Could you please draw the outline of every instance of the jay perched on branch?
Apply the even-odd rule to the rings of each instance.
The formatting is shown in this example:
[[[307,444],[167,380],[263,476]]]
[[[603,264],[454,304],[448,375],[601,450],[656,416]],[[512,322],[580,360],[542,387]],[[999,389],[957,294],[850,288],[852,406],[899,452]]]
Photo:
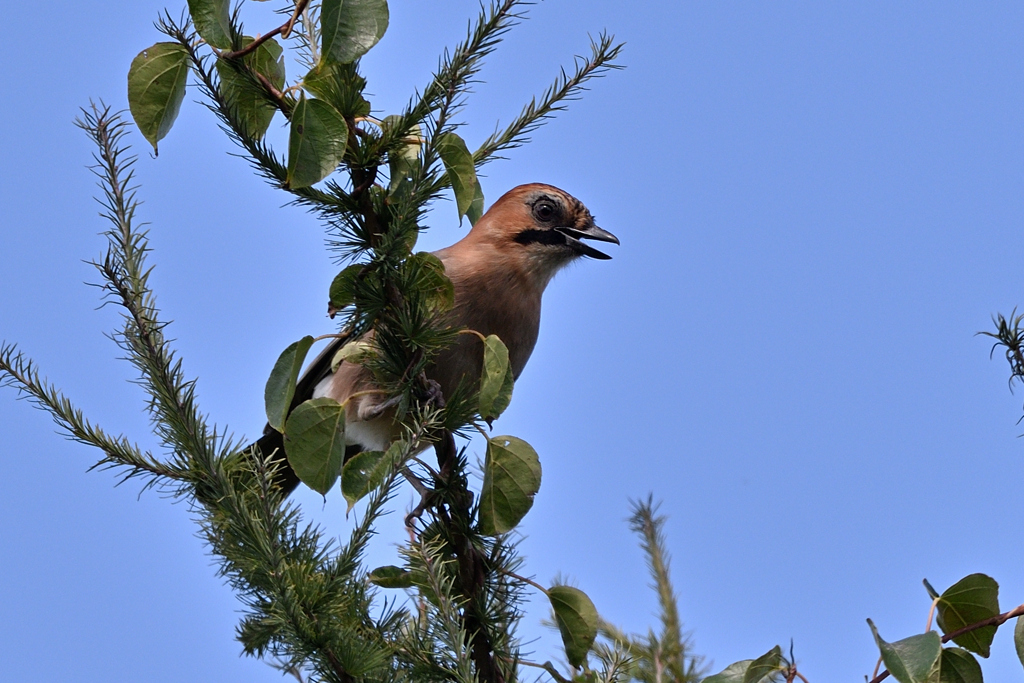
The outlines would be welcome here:
[[[540,183],[516,186],[495,202],[461,241],[434,253],[444,265],[446,274],[454,286],[455,304],[448,318],[449,325],[499,337],[507,347],[513,378],[518,378],[532,352],[538,336],[543,291],[557,271],[581,256],[603,259],[612,258],[580,240],[589,239],[618,244],[616,236],[595,225],[592,215],[580,201],[558,188]],[[305,372],[297,384],[293,406],[311,398],[327,396],[347,405],[345,435],[347,446],[346,459],[363,450],[385,450],[402,432],[393,407],[386,405],[387,397],[371,390],[378,388],[371,373],[359,364],[344,362],[333,372],[330,365],[336,349],[348,340],[339,339],[320,355]],[[427,377],[437,383],[443,395],[449,395],[462,382],[479,383],[482,350],[478,337],[462,335],[439,354]],[[268,425],[257,444],[262,453],[284,452],[282,435]],[[279,478],[286,493],[297,487],[298,479],[285,463]]]

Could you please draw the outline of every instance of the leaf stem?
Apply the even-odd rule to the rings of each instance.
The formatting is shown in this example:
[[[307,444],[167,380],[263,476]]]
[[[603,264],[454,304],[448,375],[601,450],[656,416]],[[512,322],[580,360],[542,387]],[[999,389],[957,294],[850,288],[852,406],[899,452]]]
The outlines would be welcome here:
[[[932,623],[934,614],[940,598],[936,597],[932,602],[931,607],[930,607],[926,624],[925,632],[932,630]]]
[[[548,589],[536,582],[530,579],[517,574],[509,570],[498,568],[498,571],[510,577],[532,586],[546,595],[549,595]]]
[[[347,331],[342,331],[344,332],[333,334],[327,334],[318,336],[313,339],[313,343],[327,339],[346,339],[351,336],[351,332]]]
[[[478,337],[482,341],[480,342],[486,343],[486,338],[483,334],[478,331],[469,329],[458,330],[458,334],[463,334],[474,335]]]

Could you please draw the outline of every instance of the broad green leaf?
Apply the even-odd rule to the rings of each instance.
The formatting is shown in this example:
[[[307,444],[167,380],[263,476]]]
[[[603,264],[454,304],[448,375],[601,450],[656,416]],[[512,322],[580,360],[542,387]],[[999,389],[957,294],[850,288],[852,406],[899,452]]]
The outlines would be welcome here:
[[[427,252],[418,252],[407,259],[406,266],[411,269],[414,276],[415,288],[426,295],[428,300],[428,306],[436,312],[441,312],[449,310],[454,306],[455,296],[454,286],[446,274],[445,267],[439,258]]]
[[[367,577],[370,582],[378,586],[385,588],[404,589],[414,586],[413,573],[396,566],[389,565],[376,568],[370,572]]]
[[[388,26],[389,12],[386,0],[323,0],[321,8],[322,60],[345,64],[353,62],[371,49],[383,36]]]
[[[290,188],[309,187],[330,175],[341,162],[346,149],[348,132],[347,125],[341,116],[332,106],[321,100],[307,99],[303,95],[293,110],[290,129],[287,181]]]
[[[284,432],[284,427],[294,395],[297,379],[308,351],[314,341],[313,337],[307,335],[298,341],[293,343],[286,348],[278,358],[265,386],[265,407],[269,424],[279,432]]]
[[[236,67],[226,60],[220,59],[215,63],[220,80],[219,89],[231,113],[250,137],[261,139],[268,129],[277,110],[277,106],[267,98],[261,86],[253,82],[249,76],[238,71]],[[276,88],[281,89],[285,81],[285,71],[282,47],[272,38],[263,43],[253,52],[240,58],[248,67],[266,77]],[[247,45],[252,42],[252,38],[246,37],[243,42]]]
[[[484,341],[483,361],[479,397],[479,412],[482,418],[488,422],[500,416],[510,403],[513,387],[512,369],[509,360],[508,350],[504,343],[495,335],[488,335]]]
[[[197,32],[208,44],[221,49],[231,49],[234,31],[230,21],[230,0],[188,0],[188,5],[193,24]]]
[[[341,487],[343,495],[348,503],[349,512],[359,500],[380,486],[389,472],[399,463],[404,451],[405,445],[404,441],[395,441],[386,452],[376,451],[364,451],[349,459],[343,466]]]
[[[454,133],[446,133],[440,137],[437,146],[437,151],[445,167],[455,195],[458,214],[460,221],[467,212],[476,198],[478,184],[473,158],[462,138]]]
[[[370,115],[371,105],[362,95],[366,82],[352,64],[341,64],[334,62],[321,62],[312,68],[303,79],[302,86],[308,91],[320,99],[329,103],[342,115],[353,118]]]
[[[363,271],[366,265],[357,263],[346,267],[332,281],[329,292],[330,306],[338,311],[354,303],[356,294],[356,285],[359,274]]]
[[[306,401],[298,406],[288,417],[285,427],[285,452],[289,463],[301,481],[324,496],[329,491],[341,472],[345,451],[345,414],[343,406],[332,398],[323,397]]]
[[[331,366],[332,372],[337,370],[342,362],[358,363],[369,356],[373,354],[373,347],[369,342],[363,341],[353,341],[343,345],[335,354],[332,359]]]
[[[178,43],[160,42],[142,51],[133,60],[128,75],[128,96],[130,111],[141,133],[154,146],[154,151],[158,153],[158,143],[170,130],[177,116],[184,97],[190,58],[187,49]]]
[[[976,573],[965,577],[943,592],[938,601],[937,624],[944,633],[949,633],[999,614],[998,595],[998,583],[987,575]],[[985,657],[989,657],[991,644],[997,629],[997,626],[986,626],[955,637],[954,642],[964,648]]]
[[[1017,618],[1014,631],[1014,639],[1015,647],[1018,657],[1024,666],[1024,615]]]
[[[479,518],[480,532],[486,535],[494,535],[510,531],[520,522],[532,506],[534,497],[541,485],[541,467],[537,453],[529,444],[518,438],[510,436],[499,436],[488,439],[484,468],[484,479],[481,493]]]
[[[578,589],[570,586],[553,586],[547,592],[563,642],[568,662],[574,667],[579,668],[583,663],[596,638],[599,621],[597,610],[587,595]]]
[[[982,670],[974,656],[967,651],[959,648],[947,648],[942,650],[941,659],[941,666],[940,683],[983,683]]]
[[[743,683],[759,683],[770,680],[772,675],[778,672],[782,667],[782,654],[779,646],[775,646],[773,649],[751,662],[743,677]]]
[[[702,679],[701,683],[743,683],[747,670],[754,660],[743,660],[735,662],[719,673]]]
[[[470,221],[471,225],[475,225],[478,220],[482,217],[485,199],[478,177],[475,182],[473,198],[466,212],[466,216]]]
[[[938,683],[940,674],[939,662],[942,648],[939,633],[931,631],[894,642],[888,643],[881,638],[873,622],[869,618],[868,622],[880,651],[884,664],[894,678],[901,683]]]

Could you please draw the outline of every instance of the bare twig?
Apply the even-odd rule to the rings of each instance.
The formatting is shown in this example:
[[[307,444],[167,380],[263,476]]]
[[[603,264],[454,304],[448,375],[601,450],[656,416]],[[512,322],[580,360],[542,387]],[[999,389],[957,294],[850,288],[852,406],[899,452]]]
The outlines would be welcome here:
[[[989,626],[999,626],[1012,618],[1024,615],[1024,604],[1021,604],[1012,610],[966,626],[942,636],[941,642],[946,643],[966,633]],[[868,683],[878,683],[890,676],[889,670],[885,670],[870,680]]]
[[[288,37],[297,18],[305,9],[308,4],[309,0],[300,0],[296,6],[296,10],[286,23],[262,35],[241,49],[235,51],[219,53],[219,57],[223,59],[236,59],[244,56],[254,51],[262,44],[271,38],[279,34],[284,38]]]

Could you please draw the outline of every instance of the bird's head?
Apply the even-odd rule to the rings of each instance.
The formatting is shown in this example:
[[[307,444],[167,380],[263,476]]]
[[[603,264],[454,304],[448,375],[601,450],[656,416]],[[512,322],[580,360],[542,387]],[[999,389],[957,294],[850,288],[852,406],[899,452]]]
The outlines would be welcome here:
[[[547,273],[548,277],[569,262],[581,256],[605,260],[612,257],[582,241],[588,239],[619,244],[619,240],[611,233],[597,226],[589,210],[576,198],[553,186],[542,184],[528,184],[516,187],[499,198],[473,228],[474,237],[494,244],[507,253],[528,261],[539,274]]]

